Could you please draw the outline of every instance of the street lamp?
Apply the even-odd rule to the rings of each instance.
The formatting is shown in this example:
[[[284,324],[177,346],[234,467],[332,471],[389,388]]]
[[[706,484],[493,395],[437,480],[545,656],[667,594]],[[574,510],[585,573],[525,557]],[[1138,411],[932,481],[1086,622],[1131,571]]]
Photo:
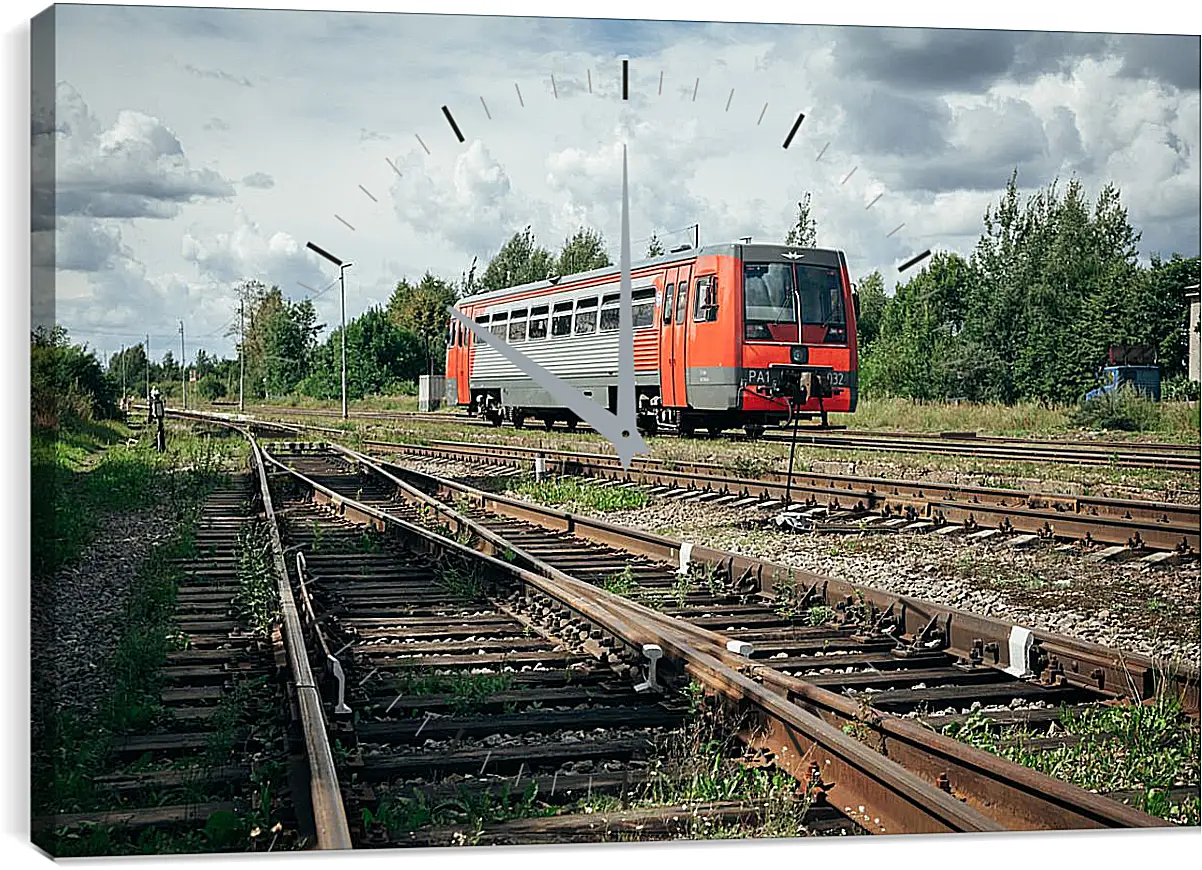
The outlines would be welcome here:
[[[341,305],[341,319],[342,323],[341,336],[341,379],[342,417],[345,421],[348,417],[347,398],[346,338],[345,295],[344,270],[353,264],[344,262],[313,243],[308,241],[307,247],[316,253],[339,267],[339,274]]]

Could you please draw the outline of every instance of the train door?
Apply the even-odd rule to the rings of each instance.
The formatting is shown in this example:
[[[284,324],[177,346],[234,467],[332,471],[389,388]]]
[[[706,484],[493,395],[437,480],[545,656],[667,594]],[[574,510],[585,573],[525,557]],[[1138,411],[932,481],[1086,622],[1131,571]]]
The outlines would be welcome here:
[[[672,338],[673,348],[672,355],[673,365],[671,371],[673,382],[674,407],[684,407],[688,405],[686,382],[686,363],[688,320],[691,303],[691,277],[692,267],[689,265],[678,268],[676,295],[673,316]]]
[[[472,341],[474,336],[471,330],[455,322],[455,326],[458,332],[455,359],[456,364],[453,376],[456,378],[458,390],[458,404],[468,404],[470,400],[470,374],[471,370],[470,359]]]
[[[679,268],[668,268],[666,272],[662,294],[659,326],[661,330],[659,343],[660,365],[661,400],[664,407],[676,406],[675,381],[674,373],[675,367],[674,354],[675,350],[674,335],[675,307],[677,275]]]

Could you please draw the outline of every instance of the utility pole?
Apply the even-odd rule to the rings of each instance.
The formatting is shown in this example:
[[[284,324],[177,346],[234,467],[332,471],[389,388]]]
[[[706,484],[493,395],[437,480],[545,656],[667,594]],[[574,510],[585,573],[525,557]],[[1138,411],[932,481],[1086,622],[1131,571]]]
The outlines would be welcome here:
[[[244,346],[245,337],[244,333],[245,329],[244,322],[244,298],[240,302],[239,353],[240,372],[239,379],[239,412],[241,413],[244,409],[244,377],[245,373]]]
[[[123,412],[125,407],[126,387],[126,357],[124,344],[121,347],[122,369],[122,381],[121,404],[121,409]]]
[[[313,243],[308,241],[307,247],[316,253],[339,267],[339,277],[341,300],[341,315],[342,327],[341,331],[342,383],[342,419],[348,419],[347,392],[346,339],[345,296],[345,286],[344,271],[353,264],[344,262]]]
[[[181,399],[182,407],[185,411],[187,408],[186,389],[187,375],[186,356],[184,338],[184,324],[182,320],[179,321],[179,329],[181,341]]]
[[[148,407],[148,422],[152,420],[151,413],[151,386],[150,367],[151,363],[150,350],[150,335],[146,333],[146,399]]]
[[[341,306],[341,377],[342,419],[348,419],[347,395],[346,337],[345,294],[344,269],[351,264],[341,264],[339,273]]]

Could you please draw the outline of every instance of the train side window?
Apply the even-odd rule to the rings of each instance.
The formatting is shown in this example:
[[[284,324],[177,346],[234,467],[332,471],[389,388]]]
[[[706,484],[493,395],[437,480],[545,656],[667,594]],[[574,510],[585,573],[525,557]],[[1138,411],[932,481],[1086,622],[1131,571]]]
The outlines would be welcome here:
[[[675,322],[679,324],[683,323],[685,314],[687,309],[688,287],[688,282],[681,282],[678,288],[675,309]]]
[[[619,328],[620,318],[620,294],[608,294],[601,301],[600,328],[602,332],[614,331]]]
[[[512,343],[526,340],[527,326],[527,313],[526,309],[519,309],[511,312],[511,316],[508,333],[508,341]]]
[[[548,331],[548,306],[544,306],[531,307],[527,338],[530,340],[536,340],[546,338]]]
[[[713,322],[717,320],[718,311],[716,275],[697,279],[696,286],[696,296],[693,320],[698,323]]]
[[[662,309],[662,321],[664,325],[671,325],[674,300],[674,284],[669,283],[665,288]]]
[[[652,326],[654,321],[655,291],[654,287],[633,291],[632,299],[633,328],[637,329],[644,327]]]
[[[572,313],[573,303],[569,301],[555,304],[553,311],[551,322],[551,335],[554,337],[569,335],[571,333]]]
[[[506,336],[508,324],[508,312],[502,312],[493,315],[492,320],[491,330],[493,334],[504,339]]]
[[[578,300],[576,308],[574,335],[586,335],[596,333],[597,321],[597,309],[598,301],[596,296],[588,299]]]

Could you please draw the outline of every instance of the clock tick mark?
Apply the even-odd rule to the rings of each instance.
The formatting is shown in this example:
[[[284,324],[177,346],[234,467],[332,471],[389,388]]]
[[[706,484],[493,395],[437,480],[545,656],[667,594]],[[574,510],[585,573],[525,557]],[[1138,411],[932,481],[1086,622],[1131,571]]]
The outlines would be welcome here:
[[[553,90],[554,99],[558,99],[557,84],[556,86],[555,78],[552,73],[550,77]]]
[[[356,229],[348,222],[337,214],[335,212],[334,217],[346,226],[353,231]]]
[[[858,168],[858,165],[853,167],[853,169],[845,176],[841,182],[841,185],[846,183],[852,176]]]
[[[625,59],[622,62],[622,98],[625,102],[629,97],[629,61]]]
[[[695,82],[695,87],[693,92],[692,101],[695,102],[697,97],[699,86],[699,76]]]
[[[445,105],[441,107],[443,113],[446,118],[459,142],[463,143],[465,139],[451,113],[448,107]]]
[[[482,95],[480,99],[485,112],[488,119],[491,120],[491,114]]]
[[[400,171],[395,164],[390,158],[385,157],[384,159],[397,175],[399,177],[404,177]]]
[[[736,89],[732,88],[728,97],[725,108],[725,111],[729,111],[735,90]]]
[[[589,94],[593,93],[592,89],[591,74],[591,68],[590,70],[586,70],[588,89]]]
[[[517,93],[520,105],[524,108],[524,103],[518,83],[515,82],[515,90]]]
[[[913,257],[898,267],[898,273],[903,272],[931,255],[931,251],[929,249]]]
[[[869,209],[879,200],[883,197],[883,191],[875,197],[865,206],[865,210]]]
[[[799,113],[799,114],[783,143],[783,148],[788,149],[805,117],[804,113]]]
[[[431,153],[429,149],[419,135],[415,133],[415,137],[419,143],[425,151],[427,155],[430,155]]]
[[[379,202],[364,186],[360,184],[359,187],[362,192],[366,195],[374,202]]]
[[[816,158],[816,162],[821,160],[822,156],[825,154],[831,143],[828,141],[822,148],[818,154]]]
[[[766,102],[763,107],[758,120],[757,121],[757,127],[761,124],[767,108],[769,104]]]
[[[903,223],[899,224],[896,228],[886,235],[886,238],[890,238],[903,228],[905,225],[904,221]]]

